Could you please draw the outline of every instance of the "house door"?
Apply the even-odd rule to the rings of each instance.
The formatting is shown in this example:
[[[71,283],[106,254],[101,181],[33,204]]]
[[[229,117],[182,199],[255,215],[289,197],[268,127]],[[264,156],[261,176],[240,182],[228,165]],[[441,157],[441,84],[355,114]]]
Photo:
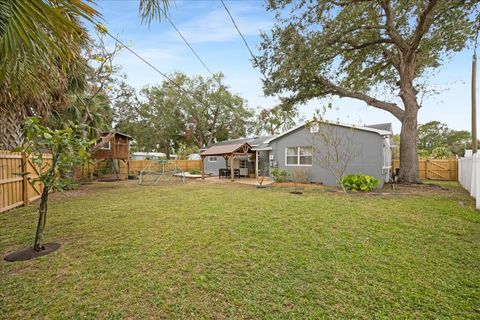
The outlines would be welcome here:
[[[258,175],[261,176],[269,176],[269,151],[267,150],[265,151],[257,151],[258,155]]]

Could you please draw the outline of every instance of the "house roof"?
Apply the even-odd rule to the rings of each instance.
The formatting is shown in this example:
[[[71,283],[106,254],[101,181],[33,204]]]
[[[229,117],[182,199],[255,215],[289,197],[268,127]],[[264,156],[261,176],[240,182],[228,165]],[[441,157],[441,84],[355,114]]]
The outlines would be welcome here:
[[[365,131],[376,133],[383,136],[392,134],[392,132],[390,131],[383,130],[365,126],[357,126],[349,124],[339,122],[335,122],[326,120],[322,120],[323,123],[345,127]],[[275,140],[292,132],[304,127],[307,123],[304,123],[284,132],[265,141],[264,142],[265,144],[269,144],[270,142]]]
[[[238,143],[248,143],[251,147],[255,147],[261,144],[265,141],[273,137],[274,136],[257,136],[255,137],[241,138],[229,140],[225,140],[211,145],[206,148],[205,149],[205,150],[209,148],[214,146],[227,145]]]
[[[379,124],[375,124],[367,125],[364,127],[378,129],[386,131],[393,132],[392,128],[392,124],[390,123],[381,123]]]
[[[201,156],[209,156],[222,155],[234,153],[245,146],[249,148],[251,148],[251,147],[248,143],[244,142],[237,142],[235,143],[215,145],[214,145],[201,152]]]

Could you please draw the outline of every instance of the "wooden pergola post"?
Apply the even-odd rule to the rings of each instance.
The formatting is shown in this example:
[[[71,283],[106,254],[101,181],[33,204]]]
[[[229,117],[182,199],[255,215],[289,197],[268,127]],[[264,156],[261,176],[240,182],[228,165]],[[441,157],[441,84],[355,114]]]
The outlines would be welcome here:
[[[234,182],[234,155],[232,154],[230,154],[230,169],[231,177],[231,181]]]
[[[259,173],[258,166],[258,151],[255,151],[255,178],[258,178],[259,174],[258,176]]]
[[[204,160],[205,156],[201,156],[201,179],[203,180],[205,179],[204,174]]]

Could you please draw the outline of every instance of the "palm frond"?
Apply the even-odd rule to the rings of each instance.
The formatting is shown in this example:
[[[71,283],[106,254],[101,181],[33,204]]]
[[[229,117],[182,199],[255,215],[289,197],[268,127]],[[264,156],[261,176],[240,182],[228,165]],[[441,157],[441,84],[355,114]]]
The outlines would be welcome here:
[[[167,16],[168,10],[170,6],[171,0],[139,0],[139,12],[143,22],[150,24],[152,20],[157,20],[161,21]]]
[[[0,0],[0,83],[8,88],[12,96],[19,101],[23,99],[41,95],[50,87],[56,87],[58,78],[65,78],[78,63],[81,47],[89,36],[79,19],[93,20],[94,17],[99,15],[93,8],[78,0],[73,1],[63,0],[31,0],[27,1],[5,0]]]

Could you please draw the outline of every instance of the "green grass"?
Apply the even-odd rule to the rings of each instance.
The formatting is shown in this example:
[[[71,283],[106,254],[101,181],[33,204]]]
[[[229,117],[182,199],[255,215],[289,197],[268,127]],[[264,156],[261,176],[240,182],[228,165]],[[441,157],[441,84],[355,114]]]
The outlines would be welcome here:
[[[66,198],[58,195],[50,205],[45,240],[62,242],[62,248],[53,254],[29,261],[13,263],[0,262],[0,318],[109,319],[183,318],[282,319],[315,318],[414,319],[439,318],[480,319],[480,220],[472,199],[460,189],[442,190],[415,195],[347,195],[325,192],[320,188],[309,188],[302,196],[290,195],[287,188],[258,189],[246,186],[189,184],[184,186],[166,187],[104,183],[90,186],[88,192],[75,192]],[[5,253],[31,245],[35,224],[35,206],[0,214],[0,252]]]

